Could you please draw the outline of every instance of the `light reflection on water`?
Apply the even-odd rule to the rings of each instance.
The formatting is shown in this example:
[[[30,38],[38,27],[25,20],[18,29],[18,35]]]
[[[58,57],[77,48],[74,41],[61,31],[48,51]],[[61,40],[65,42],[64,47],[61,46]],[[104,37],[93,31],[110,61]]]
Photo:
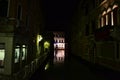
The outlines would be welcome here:
[[[54,52],[54,63],[60,63],[58,62],[63,63],[64,62],[65,56],[65,50],[64,49],[62,50],[57,49],[59,50],[55,51]]]

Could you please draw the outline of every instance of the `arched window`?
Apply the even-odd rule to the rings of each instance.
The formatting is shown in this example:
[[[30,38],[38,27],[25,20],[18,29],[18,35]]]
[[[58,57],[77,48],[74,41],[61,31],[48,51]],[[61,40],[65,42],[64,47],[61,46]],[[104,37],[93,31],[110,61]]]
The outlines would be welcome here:
[[[107,12],[108,18],[108,25],[111,25],[111,8],[108,8]]]
[[[117,19],[118,12],[117,14],[118,10],[118,6],[116,5],[114,5],[112,9],[112,25],[117,25],[117,21],[118,17]]]
[[[102,27],[106,25],[106,12],[105,10],[102,14]]]
[[[105,26],[104,25],[104,20],[102,16],[101,18],[101,27]]]
[[[101,26],[101,18],[99,16],[98,24],[98,28],[102,27]]]

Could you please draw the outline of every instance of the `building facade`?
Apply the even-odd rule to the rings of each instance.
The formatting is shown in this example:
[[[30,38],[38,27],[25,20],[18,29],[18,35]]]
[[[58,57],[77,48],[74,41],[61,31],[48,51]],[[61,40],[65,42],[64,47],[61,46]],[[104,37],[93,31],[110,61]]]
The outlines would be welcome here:
[[[72,32],[71,34],[73,38],[71,38],[72,48],[72,53],[73,53],[78,56],[79,56],[84,59],[92,63],[102,65],[109,68],[116,70],[120,70],[119,66],[120,66],[119,62],[120,60],[120,41],[119,37],[120,31],[120,26],[119,11],[120,1],[118,0],[89,0],[85,1],[81,0],[78,7],[74,17],[71,32]]]
[[[66,44],[65,39],[65,33],[63,32],[53,32],[54,36],[54,62],[64,62],[65,56],[65,44],[66,46],[65,42]]]
[[[41,52],[40,47],[44,45],[40,44],[41,38],[41,34],[44,28],[43,27],[42,13],[41,2],[40,0],[0,0],[0,80],[19,80],[29,78],[32,74],[39,66],[44,59],[42,56],[43,55]]]

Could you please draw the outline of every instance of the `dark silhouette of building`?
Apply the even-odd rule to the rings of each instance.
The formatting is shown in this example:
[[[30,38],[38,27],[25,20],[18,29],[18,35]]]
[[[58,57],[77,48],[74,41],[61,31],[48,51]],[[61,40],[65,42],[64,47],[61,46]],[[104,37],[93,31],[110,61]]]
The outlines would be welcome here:
[[[119,19],[119,2],[120,4],[119,0],[86,0],[88,1],[81,0],[79,3],[78,7],[74,15],[75,15],[73,18],[73,22],[71,26],[72,27],[70,33],[71,31],[71,42],[70,40],[71,46],[71,50],[73,54],[82,58],[92,63],[102,65],[108,68],[110,68],[116,70],[120,70],[119,65],[120,67],[119,61],[120,57],[119,57],[120,52],[120,48],[119,29],[120,24]]]

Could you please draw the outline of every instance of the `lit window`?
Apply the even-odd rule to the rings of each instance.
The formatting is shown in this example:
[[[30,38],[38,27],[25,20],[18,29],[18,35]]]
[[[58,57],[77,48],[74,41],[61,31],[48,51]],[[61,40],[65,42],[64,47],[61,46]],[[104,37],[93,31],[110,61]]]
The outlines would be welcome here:
[[[112,9],[113,9],[113,11],[112,15],[113,19],[112,18],[113,22],[112,20],[112,25],[117,25],[118,21],[117,19],[118,19],[117,15],[118,17],[118,6],[116,5],[114,5]]]
[[[105,10],[102,14],[103,17],[106,13],[106,12]]]
[[[111,25],[112,20],[110,19],[112,18],[111,15],[111,8],[108,8],[107,12],[108,18],[108,25]]]
[[[107,12],[108,14],[111,10],[111,8],[108,8]]]
[[[114,9],[118,7],[118,5],[114,5],[112,9]]]
[[[4,43],[0,43],[0,68],[3,68],[4,67],[4,63],[5,53],[5,44]]]
[[[102,22],[102,27],[106,25],[106,12],[105,10],[102,14],[102,19],[103,17]]]
[[[111,25],[114,25],[113,20],[113,12],[111,12]]]
[[[15,56],[14,54],[15,59],[15,63],[18,63],[19,62],[20,54],[20,46],[18,44],[15,49]]]
[[[101,27],[103,27],[104,26],[103,21],[103,16],[101,19]]]
[[[106,15],[106,25],[108,25],[108,15]]]
[[[25,60],[27,53],[26,45],[22,45],[22,60]]]

